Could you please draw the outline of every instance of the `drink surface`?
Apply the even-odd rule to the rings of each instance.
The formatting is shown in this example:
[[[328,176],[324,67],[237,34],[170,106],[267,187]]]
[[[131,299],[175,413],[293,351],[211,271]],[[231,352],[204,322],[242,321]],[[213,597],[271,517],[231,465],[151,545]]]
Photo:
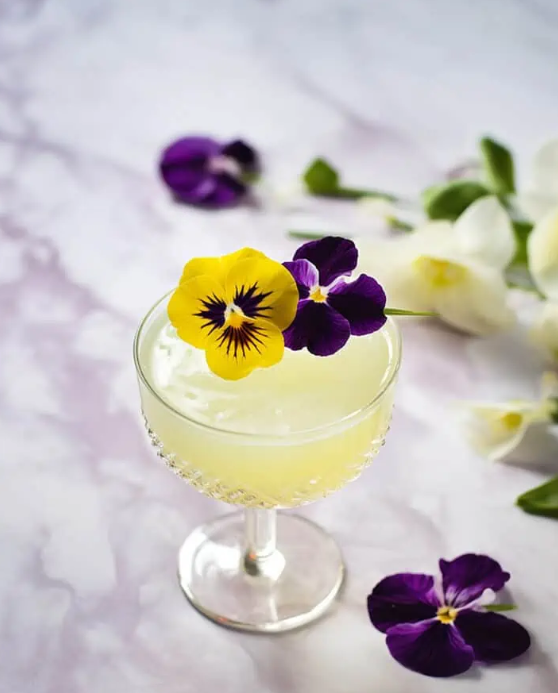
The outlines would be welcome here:
[[[170,408],[165,406],[146,388],[142,388],[142,403],[148,425],[181,474],[209,495],[248,505],[295,505],[327,494],[356,476],[383,441],[391,411],[391,387],[374,407],[366,408],[391,380],[398,359],[395,330],[392,324],[369,336],[353,338],[335,355],[324,358],[313,356],[306,351],[294,352],[287,350],[282,361],[271,368],[257,370],[239,381],[226,381],[212,374],[207,367],[204,353],[183,342],[168,322],[165,311],[160,311],[146,327],[140,343],[139,358],[141,368],[149,385]]]

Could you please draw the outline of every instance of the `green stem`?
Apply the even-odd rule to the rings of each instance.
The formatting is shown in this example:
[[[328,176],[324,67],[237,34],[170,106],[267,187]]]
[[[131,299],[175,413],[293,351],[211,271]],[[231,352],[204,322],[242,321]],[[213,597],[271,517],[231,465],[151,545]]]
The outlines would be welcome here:
[[[414,228],[412,225],[397,218],[393,217],[387,217],[386,221],[391,229],[396,230],[407,232],[412,232]]]
[[[528,285],[519,283],[512,280],[508,279],[506,283],[509,288],[514,289],[518,289],[535,295],[542,300],[547,300],[547,297],[537,288],[533,285]]]
[[[517,606],[513,604],[492,604],[488,605],[483,606],[487,611],[496,612],[502,612],[509,611],[517,609]]]
[[[433,312],[424,311],[413,311],[391,308],[387,308],[383,310],[385,315],[401,316],[420,317],[431,317],[436,318],[440,316],[437,313]]]
[[[391,202],[396,202],[398,198],[395,195],[381,191],[375,190],[357,189],[340,186],[327,191],[321,192],[310,191],[310,193],[316,196],[325,197],[335,199],[343,199],[356,200],[366,198],[382,199]]]

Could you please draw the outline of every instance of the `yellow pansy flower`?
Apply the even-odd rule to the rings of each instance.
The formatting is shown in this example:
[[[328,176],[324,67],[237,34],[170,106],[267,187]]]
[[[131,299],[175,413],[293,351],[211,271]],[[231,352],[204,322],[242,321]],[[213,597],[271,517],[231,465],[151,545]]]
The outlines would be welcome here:
[[[299,295],[295,280],[285,267],[253,249],[246,248],[221,257],[195,258],[186,264],[178,287],[171,296],[168,307],[168,315],[180,338],[197,348],[205,350],[208,367],[217,375],[227,380],[236,380],[247,376],[256,368],[273,366],[282,359],[284,351],[283,331],[293,322],[296,313]]]

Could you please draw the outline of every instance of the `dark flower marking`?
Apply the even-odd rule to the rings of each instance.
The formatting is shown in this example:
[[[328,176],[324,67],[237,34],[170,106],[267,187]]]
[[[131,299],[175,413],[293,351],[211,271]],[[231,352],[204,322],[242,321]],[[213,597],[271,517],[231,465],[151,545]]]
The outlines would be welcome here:
[[[263,301],[273,294],[271,291],[267,292],[258,292],[258,285],[256,284],[249,287],[241,286],[236,288],[233,300],[234,304],[240,308],[248,318],[267,317],[266,313],[271,310],[271,306],[262,306]]]
[[[226,304],[214,294],[213,295],[201,301],[204,309],[195,314],[198,317],[206,319],[202,326],[204,328],[211,328],[208,334],[212,334],[217,329],[222,328],[225,322],[225,318]]]
[[[225,346],[227,355],[232,355],[236,360],[241,350],[243,358],[246,356],[246,351],[254,349],[261,354],[261,347],[264,343],[262,338],[266,338],[266,331],[259,326],[249,321],[244,321],[240,326],[236,327],[229,325],[225,328],[218,341],[218,346],[221,347]]]

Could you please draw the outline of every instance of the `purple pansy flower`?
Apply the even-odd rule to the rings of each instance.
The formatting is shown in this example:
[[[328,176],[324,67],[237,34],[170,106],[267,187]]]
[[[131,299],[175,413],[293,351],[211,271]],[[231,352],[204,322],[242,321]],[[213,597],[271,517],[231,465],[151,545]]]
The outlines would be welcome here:
[[[254,149],[239,139],[223,145],[212,138],[200,136],[190,136],[178,140],[169,145],[163,152],[160,163],[160,172],[164,181],[178,199],[187,203],[216,208],[230,206],[236,203],[246,194],[248,187],[246,182],[247,178],[258,173],[259,169],[258,157]]]
[[[293,276],[298,286],[300,298],[296,318],[284,333],[285,345],[292,350],[307,348],[310,353],[320,356],[329,356],[341,349],[352,335],[366,335],[380,329],[387,320],[384,312],[386,301],[385,293],[379,283],[373,278],[362,274],[353,282],[346,279],[357,266],[358,250],[351,240],[338,237],[326,237],[305,244],[297,250],[292,261],[283,263]]]
[[[493,593],[501,590],[510,577],[495,560],[487,556],[474,554],[465,554],[451,561],[440,560],[441,581],[429,575],[406,573],[389,576],[377,584],[368,598],[368,610],[371,622],[379,630],[387,635],[386,642],[392,656],[402,665],[417,672],[434,677],[447,677],[466,672],[476,660],[488,662],[508,661],[524,653],[530,647],[530,637],[525,628],[516,622],[483,606]]]

